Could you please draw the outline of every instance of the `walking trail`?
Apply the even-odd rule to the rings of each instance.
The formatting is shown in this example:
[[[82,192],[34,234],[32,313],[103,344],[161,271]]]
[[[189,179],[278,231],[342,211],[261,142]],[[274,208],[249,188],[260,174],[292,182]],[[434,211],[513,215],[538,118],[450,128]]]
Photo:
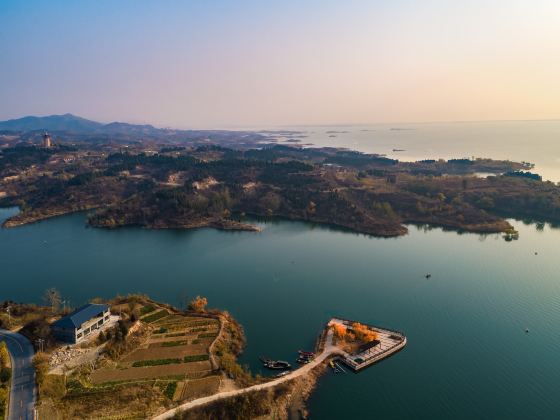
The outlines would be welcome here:
[[[297,369],[286,375],[268,382],[251,386],[246,388],[229,391],[225,391],[209,396],[201,398],[185,403],[163,413],[153,418],[153,420],[162,420],[171,418],[175,415],[186,410],[223,399],[261,390],[272,388],[286,382],[306,374],[334,354],[344,354],[341,350],[332,344],[333,332],[329,330],[326,337],[324,350],[311,362]]]

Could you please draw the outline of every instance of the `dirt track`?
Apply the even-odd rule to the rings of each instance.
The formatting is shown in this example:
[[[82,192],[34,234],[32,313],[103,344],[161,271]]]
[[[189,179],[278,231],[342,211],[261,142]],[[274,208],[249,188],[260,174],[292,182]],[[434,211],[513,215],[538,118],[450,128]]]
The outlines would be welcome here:
[[[221,392],[210,396],[197,399],[183,404],[173,409],[167,411],[153,418],[153,420],[160,420],[169,419],[178,413],[199,406],[222,399],[232,397],[246,393],[272,388],[285,382],[309,373],[312,369],[320,364],[332,355],[341,353],[332,343],[332,331],[328,331],[324,350],[311,362],[295,370],[287,375],[262,384],[254,385],[246,388],[230,391]]]

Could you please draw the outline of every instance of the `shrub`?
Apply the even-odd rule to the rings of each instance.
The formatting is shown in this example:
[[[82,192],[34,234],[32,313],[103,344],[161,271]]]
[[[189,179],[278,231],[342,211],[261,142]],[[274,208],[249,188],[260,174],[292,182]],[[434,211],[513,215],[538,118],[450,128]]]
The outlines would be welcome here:
[[[0,343],[0,368],[6,367],[10,359],[6,343],[3,341],[1,342]]]
[[[6,367],[4,367],[0,369],[0,381],[1,383],[5,383],[9,381],[11,376],[11,369]]]
[[[174,395],[177,388],[177,382],[170,382],[166,387],[164,393],[164,394],[168,399],[172,400]]]
[[[0,387],[0,419],[4,419],[4,413],[6,409],[7,402],[8,396],[7,389],[4,387]]]
[[[43,353],[37,353],[33,359],[33,364],[35,368],[36,372],[36,380],[39,386],[41,386],[44,380],[49,368],[49,356]]]
[[[49,398],[57,400],[61,399],[66,394],[66,388],[64,382],[64,377],[61,375],[46,375],[42,384],[39,389],[40,397],[43,398]]]

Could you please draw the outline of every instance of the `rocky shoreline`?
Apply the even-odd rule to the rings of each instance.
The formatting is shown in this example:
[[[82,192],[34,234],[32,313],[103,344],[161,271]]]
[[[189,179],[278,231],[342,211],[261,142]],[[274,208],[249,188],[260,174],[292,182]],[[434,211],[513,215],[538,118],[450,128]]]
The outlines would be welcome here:
[[[149,229],[194,229],[207,227],[214,228],[221,230],[231,230],[259,232],[263,230],[259,226],[228,219],[209,218],[209,219],[174,221],[166,221],[160,220],[154,223],[147,224],[133,223],[127,223],[112,225],[88,221],[87,224],[93,227],[100,228],[113,229],[126,226],[137,226]],[[96,208],[95,206],[86,206],[78,208],[50,210],[42,213],[29,213],[21,212],[5,220],[1,226],[4,228],[14,228],[35,223],[52,218],[59,217],[83,211],[92,210]]]
[[[464,224],[456,220],[440,220],[433,218],[419,218],[413,217],[403,220],[403,224],[397,223],[387,226],[383,225],[367,226],[333,222],[312,217],[304,219],[282,215],[282,219],[315,223],[336,228],[345,229],[353,232],[380,237],[393,237],[404,236],[409,232],[405,224],[427,224],[437,227],[459,231],[482,234],[491,233],[504,233],[512,229],[512,225],[505,220],[496,218],[494,221],[485,223]],[[135,226],[150,229],[185,229],[212,228],[223,230],[261,232],[262,228],[257,225],[234,220],[217,218],[209,218],[190,220],[156,220],[150,223],[144,223],[133,220],[128,220],[117,223],[106,223],[104,219],[88,220],[87,224],[92,227],[110,229],[115,229],[127,226]],[[96,209],[97,206],[86,206],[67,209],[54,209],[42,212],[36,211],[31,213],[21,212],[9,218],[3,222],[2,227],[7,228],[13,228],[35,223],[48,219],[67,215],[78,212]]]

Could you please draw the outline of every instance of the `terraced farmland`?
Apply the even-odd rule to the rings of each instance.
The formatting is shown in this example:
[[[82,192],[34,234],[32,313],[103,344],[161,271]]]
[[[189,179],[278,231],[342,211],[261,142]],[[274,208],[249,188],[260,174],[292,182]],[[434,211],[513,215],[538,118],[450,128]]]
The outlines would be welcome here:
[[[143,343],[137,348],[120,359],[115,366],[107,367],[93,371],[90,377],[93,384],[100,385],[107,383],[126,381],[142,381],[154,379],[181,381],[180,388],[181,394],[192,395],[197,394],[201,391],[190,391],[190,380],[204,378],[211,376],[212,380],[191,385],[199,388],[203,384],[207,384],[201,389],[214,389],[217,380],[219,385],[219,379],[213,371],[209,353],[209,347],[219,332],[220,322],[216,319],[199,316],[188,316],[150,305],[141,309],[141,322],[149,326],[149,334]],[[176,397],[182,398],[177,392]],[[215,384],[209,387],[209,383]]]
[[[91,420],[137,419],[150,417],[185,401],[211,395],[221,390],[239,387],[235,380],[238,376],[246,373],[236,364],[235,357],[240,351],[243,337],[241,328],[228,313],[216,310],[185,313],[163,303],[158,303],[143,295],[130,295],[126,297],[117,297],[110,303],[111,311],[122,318],[98,340],[103,349],[96,359],[83,364],[68,373],[64,379],[61,375],[48,375],[42,387],[50,393],[43,392],[41,405],[39,409],[41,418],[57,419],[80,418]]]

